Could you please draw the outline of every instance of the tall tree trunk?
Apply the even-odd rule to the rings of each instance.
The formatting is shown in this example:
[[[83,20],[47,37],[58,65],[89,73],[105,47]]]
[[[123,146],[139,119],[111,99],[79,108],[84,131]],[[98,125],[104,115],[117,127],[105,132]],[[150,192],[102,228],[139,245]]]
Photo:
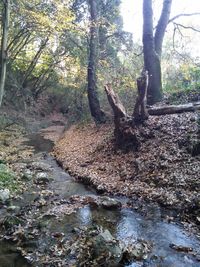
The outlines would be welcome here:
[[[161,60],[162,50],[162,46],[165,33],[167,25],[168,25],[169,20],[171,11],[172,1],[173,0],[164,0],[163,2],[163,6],[160,18],[157,25],[154,39],[155,41],[155,50]]]
[[[3,0],[4,6],[2,18],[2,31],[1,50],[1,60],[0,58],[1,63],[0,80],[0,106],[1,108],[4,92],[5,83],[6,75],[7,57],[7,53],[8,35],[9,26],[10,8],[10,0]]]
[[[89,105],[92,117],[93,117],[96,123],[101,123],[105,122],[105,116],[103,111],[101,110],[97,91],[97,77],[96,73],[98,58],[98,42],[99,44],[98,35],[98,18],[96,0],[89,0],[90,12],[91,19],[90,24],[91,22],[90,31],[89,52],[88,74],[88,95]]]
[[[152,104],[160,100],[162,96],[162,92],[161,71],[160,60],[155,50],[154,38],[153,33],[153,19],[152,0],[144,0],[143,3],[143,43],[144,61],[145,69],[148,71],[149,75],[149,82],[147,95],[147,99],[148,103]]]
[[[163,5],[161,14],[160,18],[156,27],[155,37],[153,31],[153,19],[152,0],[143,0],[143,39],[144,61],[145,69],[148,70],[149,76],[149,84],[148,89],[147,100],[149,104],[153,104],[158,101],[162,99],[162,83],[161,66],[161,62],[162,48],[163,40],[166,29],[168,23],[171,10],[172,0],[163,0]]]

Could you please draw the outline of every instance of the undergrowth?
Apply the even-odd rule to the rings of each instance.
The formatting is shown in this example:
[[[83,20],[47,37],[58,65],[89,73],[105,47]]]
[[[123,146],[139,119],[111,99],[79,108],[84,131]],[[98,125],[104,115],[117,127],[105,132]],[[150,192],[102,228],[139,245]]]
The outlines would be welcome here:
[[[15,174],[4,164],[0,164],[0,189],[4,189],[6,188],[12,191],[16,191],[18,187],[17,184],[17,180]]]

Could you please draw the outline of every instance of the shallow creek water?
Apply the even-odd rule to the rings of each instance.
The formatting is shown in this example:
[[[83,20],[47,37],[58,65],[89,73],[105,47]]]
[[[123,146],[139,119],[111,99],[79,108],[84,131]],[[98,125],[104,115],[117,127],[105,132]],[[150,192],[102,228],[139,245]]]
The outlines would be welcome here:
[[[91,208],[88,204],[74,213],[66,216],[60,221],[51,217],[45,227],[49,234],[57,231],[62,232],[69,237],[73,235],[73,229],[85,226],[91,226],[95,224],[101,226],[110,230],[114,237],[124,242],[131,243],[131,240],[142,239],[150,241],[153,245],[153,249],[148,259],[140,262],[133,262],[125,266],[134,267],[140,266],[159,267],[200,267],[200,262],[194,257],[188,253],[178,252],[169,246],[171,243],[192,248],[196,251],[200,251],[200,242],[194,236],[190,235],[179,226],[175,224],[163,222],[160,215],[160,210],[157,208],[149,210],[149,216],[143,216],[136,212],[128,208],[124,208],[117,210],[108,210],[101,208]],[[63,170],[48,153],[42,161],[52,167],[52,180],[48,186],[48,189],[51,190],[61,198],[66,200],[73,195],[96,195],[96,192],[84,185],[75,181],[72,177]],[[0,245],[0,267],[19,267],[38,266],[40,265],[29,264],[15,251],[13,246],[3,242]],[[53,144],[50,140],[45,140],[40,134],[32,134],[28,136],[29,141],[24,144],[34,146],[36,154],[40,152],[49,152],[52,148]],[[40,237],[37,243],[41,250],[50,245],[50,238],[44,235]],[[24,195],[23,201],[16,204],[25,205],[35,197],[31,190]],[[127,201],[123,199],[122,201]]]

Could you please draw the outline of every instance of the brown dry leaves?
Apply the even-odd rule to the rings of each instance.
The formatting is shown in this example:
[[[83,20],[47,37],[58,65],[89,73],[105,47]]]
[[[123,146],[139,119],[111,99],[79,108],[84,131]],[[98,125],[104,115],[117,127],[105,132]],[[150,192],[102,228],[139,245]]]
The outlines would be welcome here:
[[[139,151],[126,153],[114,149],[112,129],[112,125],[105,125],[98,128],[92,124],[80,127],[76,126],[71,127],[57,144],[54,151],[54,155],[63,165],[67,169],[75,176],[92,184],[99,190],[104,190],[113,194],[120,194],[128,196],[137,196],[150,201],[155,201],[163,205],[186,209],[191,207],[194,197],[198,195],[200,186],[200,170],[199,157],[192,157],[186,150],[185,145],[181,146],[180,144],[187,143],[188,137],[194,135],[197,130],[197,123],[194,114],[185,113],[183,114],[168,115],[159,117],[151,117],[148,122],[147,128],[154,133],[151,139],[146,139]]]

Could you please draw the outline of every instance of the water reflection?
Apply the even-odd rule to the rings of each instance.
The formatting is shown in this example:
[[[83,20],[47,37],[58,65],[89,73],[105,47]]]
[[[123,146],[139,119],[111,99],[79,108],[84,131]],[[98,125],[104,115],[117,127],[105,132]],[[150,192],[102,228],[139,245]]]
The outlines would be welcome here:
[[[91,225],[92,219],[92,215],[91,210],[89,206],[87,206],[83,208],[78,211],[78,214],[77,214],[80,220],[80,223],[86,226],[89,225]]]
[[[36,133],[34,133],[27,136],[28,140],[23,143],[24,145],[31,146],[33,147],[36,153],[41,152],[51,152],[52,149],[54,144],[53,141],[46,139],[40,134]]]
[[[121,212],[117,210],[113,211],[100,208],[93,209],[88,206],[79,210],[76,214],[68,216],[71,226],[77,227],[97,225],[110,230],[111,233],[118,239],[128,244],[134,243],[137,239],[149,241],[152,245],[152,251],[148,259],[141,262],[133,262],[125,267],[140,267],[138,266],[149,267],[200,267],[200,263],[198,263],[192,255],[178,252],[170,248],[171,243],[188,247],[192,247],[195,251],[200,249],[198,241],[186,235],[177,225],[169,224],[159,221],[152,221],[141,216],[133,211],[124,208]]]
[[[31,265],[27,263],[27,261],[18,253],[17,252],[13,245],[8,243],[9,242],[0,242],[0,267],[30,267]]]
[[[123,209],[121,219],[118,223],[117,232],[117,238],[121,240],[125,240],[130,243],[136,239],[143,239],[151,242],[153,246],[152,254],[149,256],[156,255],[158,258],[154,264],[151,259],[145,262],[143,266],[181,267],[196,267],[200,266],[200,263],[198,263],[192,259],[192,256],[181,253],[171,249],[169,245],[172,243],[188,247],[191,247],[195,250],[199,250],[200,248],[198,241],[193,239],[185,234],[177,225],[169,224],[160,221],[158,222],[147,220],[136,213],[132,211]],[[159,260],[161,265],[157,265]],[[128,266],[138,266],[133,264]]]

